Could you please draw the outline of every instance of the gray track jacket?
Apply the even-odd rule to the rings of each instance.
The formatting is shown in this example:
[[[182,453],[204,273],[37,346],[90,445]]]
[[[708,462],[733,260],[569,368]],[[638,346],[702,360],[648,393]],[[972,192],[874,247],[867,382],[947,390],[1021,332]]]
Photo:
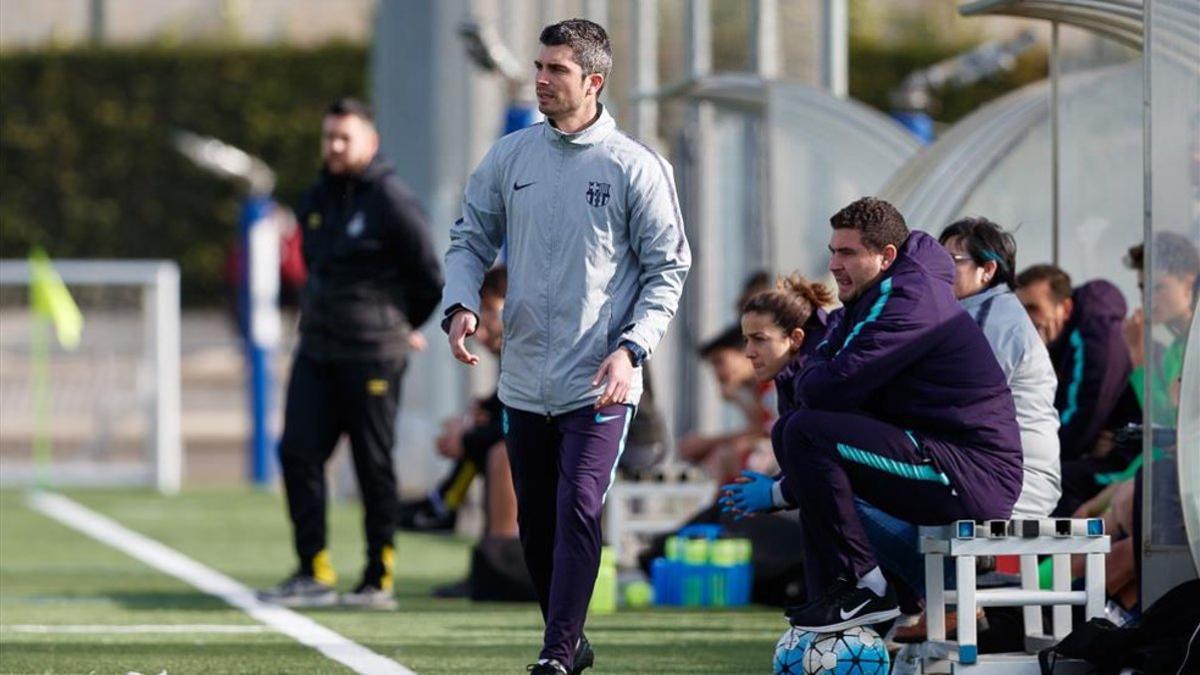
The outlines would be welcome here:
[[[510,134],[497,141],[470,178],[464,194],[462,218],[454,224],[445,260],[447,281],[442,299],[445,311],[460,305],[478,314],[480,284],[502,245],[507,241],[508,289],[503,313],[504,335],[498,396],[508,407],[531,412],[558,414],[593,404],[603,388],[590,385],[602,361],[624,341],[631,341],[651,355],[676,311],[691,259],[670,164],[649,148],[618,130],[612,117],[602,108],[596,122],[576,134],[563,134],[546,122]],[[642,393],[642,368],[637,368],[628,401],[636,405]]]
[[[1022,305],[1006,286],[1000,285],[961,300],[962,305],[981,327],[1006,377],[1013,396],[1023,451],[1023,489],[1013,509],[1013,517],[1045,518],[1054,510],[1061,495],[1060,447],[1058,434],[1059,420],[1054,404],[1057,378],[1048,353]]]

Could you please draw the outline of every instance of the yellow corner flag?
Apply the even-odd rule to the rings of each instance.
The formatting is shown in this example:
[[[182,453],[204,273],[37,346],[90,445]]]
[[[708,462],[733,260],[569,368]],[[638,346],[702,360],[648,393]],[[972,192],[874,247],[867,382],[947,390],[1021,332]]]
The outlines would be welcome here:
[[[46,252],[40,248],[34,248],[29,255],[30,275],[30,302],[34,313],[53,322],[60,345],[69,350],[75,349],[80,344],[84,318],[61,278],[54,269]]]

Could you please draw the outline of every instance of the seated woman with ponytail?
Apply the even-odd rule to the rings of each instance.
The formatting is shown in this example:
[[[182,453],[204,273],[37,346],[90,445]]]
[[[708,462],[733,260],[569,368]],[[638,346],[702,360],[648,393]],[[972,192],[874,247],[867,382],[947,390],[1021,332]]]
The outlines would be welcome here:
[[[834,301],[832,290],[819,283],[810,282],[795,271],[789,276],[778,280],[775,288],[751,296],[742,308],[741,322],[745,345],[745,355],[750,360],[757,378],[761,383],[774,380],[779,416],[782,417],[795,408],[791,382],[807,357],[825,337],[828,316],[824,308]],[[743,471],[738,481],[724,489],[723,512],[748,513],[789,507],[794,501],[784,496],[784,479],[779,480],[754,471]]]

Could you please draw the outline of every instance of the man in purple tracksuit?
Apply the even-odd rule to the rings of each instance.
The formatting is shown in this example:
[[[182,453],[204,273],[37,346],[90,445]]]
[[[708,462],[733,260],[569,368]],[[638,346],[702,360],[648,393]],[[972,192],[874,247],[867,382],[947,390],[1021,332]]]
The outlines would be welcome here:
[[[803,526],[809,603],[787,611],[791,625],[806,631],[827,632],[888,620],[899,614],[896,597],[883,578],[855,507],[856,495],[896,517],[919,524],[944,524],[957,519],[1008,518],[1022,487],[1022,454],[1013,400],[1003,373],[984,335],[953,295],[954,263],[936,239],[922,232],[909,232],[902,216],[886,201],[863,197],[832,217],[831,267],[844,308],[834,313],[828,334],[789,385],[797,408],[778,421],[771,435],[786,480],[774,495],[799,504]]]
[[[1124,297],[1116,286],[1106,280],[1093,280],[1072,289],[1070,277],[1060,268],[1050,265],[1034,265],[1017,276],[1018,295],[1047,346],[1059,380],[1055,403],[1060,415],[1061,424],[1059,433],[1063,460],[1070,460],[1091,454],[1103,431],[1141,420],[1141,413],[1129,382],[1132,365],[1122,334],[1127,307]]]
[[[610,44],[603,28],[587,20],[569,20],[547,27],[540,36],[542,47],[535,62],[539,108],[548,120],[499,139],[472,175],[465,191],[462,218],[451,228],[444,323],[455,358],[471,366],[479,361],[463,344],[477,324],[480,280],[506,241],[509,281],[505,307],[499,396],[504,405],[503,423],[518,502],[520,539],[546,624],[542,652],[529,671],[544,675],[567,675],[592,665],[592,652],[582,631],[599,564],[601,543],[600,516],[633,413],[643,389],[642,363],[655,349],[676,309],[691,261],[670,167],[657,153],[619,131],[598,98],[612,64]]]
[[[1122,334],[1127,305],[1119,289],[1106,280],[1093,280],[1072,289],[1071,279],[1065,271],[1053,265],[1039,264],[1026,269],[1017,276],[1017,294],[1046,344],[1058,378],[1054,407],[1059,411],[1063,496],[1054,515],[1070,516],[1079,505],[1099,492],[1103,486],[1095,480],[1098,474],[1123,471],[1141,450],[1114,447],[1102,432],[1118,430],[1130,423],[1140,423],[1142,416],[1135,392],[1130,385],[1131,359]]]

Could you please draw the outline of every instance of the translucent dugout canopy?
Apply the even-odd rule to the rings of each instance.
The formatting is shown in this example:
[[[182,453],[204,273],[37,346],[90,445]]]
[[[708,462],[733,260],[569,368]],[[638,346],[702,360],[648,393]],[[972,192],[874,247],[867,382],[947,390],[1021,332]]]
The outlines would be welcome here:
[[[1002,14],[1054,20],[1058,31],[1082,29],[1142,52],[1120,64],[1074,71],[1055,51],[1056,81],[1032,85],[992,102],[955,126],[890,179],[880,194],[896,204],[915,226],[935,232],[959,216],[984,215],[1016,231],[1019,267],[1054,260],[1080,281],[1103,276],[1123,289],[1129,308],[1143,311],[1142,349],[1133,350],[1141,364],[1130,378],[1143,404],[1145,425],[1155,431],[1143,435],[1142,594],[1144,606],[1184,579],[1195,577],[1200,554],[1200,346],[1195,308],[1200,289],[1196,274],[1200,235],[1200,2],[1185,0],[981,0],[963,5],[963,14]],[[1145,242],[1143,291],[1134,272],[1121,264],[1130,245]]]
[[[718,158],[716,176],[699,179],[700,191],[717,190],[710,214],[701,209],[697,217],[715,223],[721,232],[722,263],[728,285],[735,293],[746,273],[763,267],[780,273],[796,269],[813,278],[826,275],[829,216],[862,195],[873,194],[922,147],[913,135],[889,117],[856,101],[838,98],[823,89],[788,81],[768,80],[749,74],[721,74],[703,78],[679,88],[690,101],[714,103],[713,141]]]
[[[765,79],[750,73],[724,73],[697,78],[661,90],[657,95],[686,103],[687,119],[671,150],[696,263],[690,276],[675,333],[696,344],[715,335],[736,320],[735,302],[749,273],[765,269],[775,274],[797,270],[813,279],[827,276],[828,217],[858,196],[875,194],[885,181],[919,150],[920,144],[907,130],[886,116],[859,103],[838,98],[821,89],[794,82]],[[655,365],[657,376],[672,384],[655,391],[665,406],[676,410],[678,428],[699,429],[720,419],[724,408],[708,378],[695,368],[694,351],[685,347],[671,364],[661,359]]]
[[[1134,273],[1122,270],[1121,263],[1129,247],[1142,240],[1142,66],[1139,61],[1065,75],[1059,83],[1061,133],[1058,228],[1054,227],[1054,189],[1052,177],[1051,87],[1049,82],[1034,83],[1000,98],[961,121],[889,180],[880,195],[897,205],[912,226],[935,233],[962,216],[986,216],[1012,231],[1017,240],[1018,268],[1041,262],[1054,262],[1057,236],[1057,262],[1079,282],[1103,276],[1118,285],[1130,305],[1136,304],[1138,290]]]

